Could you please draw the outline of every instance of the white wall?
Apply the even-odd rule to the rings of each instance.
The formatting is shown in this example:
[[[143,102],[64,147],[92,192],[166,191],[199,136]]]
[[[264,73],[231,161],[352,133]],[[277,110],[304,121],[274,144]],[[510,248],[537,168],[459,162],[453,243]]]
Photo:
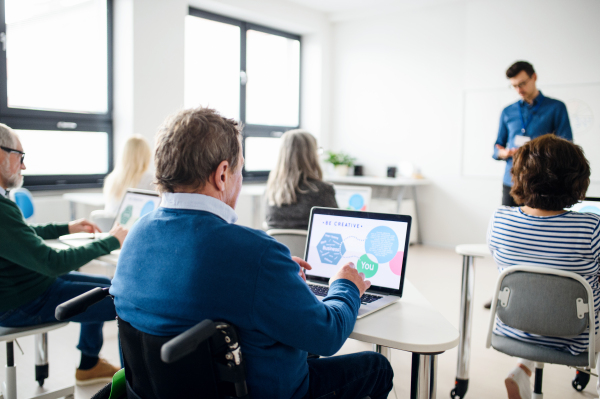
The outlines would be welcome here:
[[[419,166],[422,172],[434,184],[418,190],[422,235],[426,244],[446,246],[472,242],[484,242],[488,220],[501,199],[501,175],[494,179],[461,177],[463,98],[464,89],[508,87],[503,72],[514,60],[523,59],[531,61],[539,74],[539,85],[600,82],[600,25],[596,22],[600,14],[600,2],[593,0],[543,0],[517,1],[487,1],[457,2],[433,7],[385,13],[358,20],[337,22],[333,28],[333,46],[334,50],[331,148],[354,154],[365,167],[365,174],[384,176],[386,166],[409,160]],[[600,186],[594,184],[589,192],[598,196]]]

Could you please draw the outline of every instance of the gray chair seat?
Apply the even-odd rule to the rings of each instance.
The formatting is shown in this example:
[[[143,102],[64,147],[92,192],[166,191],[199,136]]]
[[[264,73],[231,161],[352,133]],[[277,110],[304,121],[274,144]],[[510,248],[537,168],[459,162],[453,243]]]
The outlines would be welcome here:
[[[589,358],[588,351],[575,356],[570,353],[565,351],[561,351],[551,348],[528,343],[504,336],[496,335],[494,332],[491,339],[492,347],[497,350],[510,356],[521,358],[543,363],[557,364],[578,367],[587,367],[589,363]]]
[[[49,323],[38,325],[22,327],[0,327],[0,342],[7,341],[13,341],[18,338],[31,335],[40,334],[66,326],[69,322],[56,322],[54,323]]]

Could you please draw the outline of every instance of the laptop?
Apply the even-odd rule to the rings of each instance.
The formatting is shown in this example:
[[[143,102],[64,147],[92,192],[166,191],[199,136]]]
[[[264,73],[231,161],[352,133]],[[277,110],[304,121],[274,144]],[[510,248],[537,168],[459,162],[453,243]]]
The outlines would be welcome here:
[[[372,194],[372,187],[335,185],[335,196],[337,204],[340,209],[367,211],[368,209]]]
[[[160,199],[159,194],[153,191],[134,189],[128,189],[121,203],[118,211],[112,224],[113,228],[117,224],[119,224],[129,230],[141,217],[157,208],[160,204]],[[61,242],[72,247],[80,247],[104,238],[108,237],[109,233],[99,233],[95,234],[89,233],[77,233],[58,237]]]
[[[567,210],[578,212],[584,212],[595,213],[600,215],[600,198],[596,197],[586,197],[584,200],[576,204],[572,207]]]
[[[372,284],[362,297],[358,317],[361,318],[400,300],[403,290],[411,225],[412,221],[410,216],[328,208],[312,207],[305,251],[305,259],[314,269],[306,271],[306,277],[310,288],[320,300],[328,294],[328,280],[345,264],[352,261],[355,265],[358,271],[363,273]]]

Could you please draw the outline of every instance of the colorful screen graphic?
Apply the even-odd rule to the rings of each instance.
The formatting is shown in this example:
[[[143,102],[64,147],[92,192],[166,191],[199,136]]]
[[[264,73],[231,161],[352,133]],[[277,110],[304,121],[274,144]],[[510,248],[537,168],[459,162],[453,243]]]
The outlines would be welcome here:
[[[157,208],[160,203],[160,197],[156,196],[129,192],[126,195],[121,205],[115,222],[129,229],[133,226],[138,219]]]
[[[313,217],[307,260],[313,268],[308,274],[315,276],[328,278],[334,275],[340,267],[349,262],[353,262],[356,266],[358,271],[364,273],[366,278],[374,285],[398,290],[402,273],[403,262],[408,224],[404,222],[397,222],[382,220],[362,219],[347,217],[316,214]]]
[[[594,201],[587,201],[585,200],[575,205],[571,208],[568,210],[585,213],[583,212],[599,214],[600,216],[600,202]]]

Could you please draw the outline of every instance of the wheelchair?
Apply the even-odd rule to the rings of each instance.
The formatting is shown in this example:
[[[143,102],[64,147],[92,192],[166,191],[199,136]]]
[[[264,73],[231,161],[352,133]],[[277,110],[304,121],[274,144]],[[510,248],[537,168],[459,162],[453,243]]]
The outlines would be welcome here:
[[[219,399],[249,398],[246,382],[245,366],[235,327],[225,322],[205,320],[177,336],[166,337],[153,335],[138,330],[125,320],[117,317],[120,342],[125,366],[113,378],[113,382],[108,384],[94,395],[93,399],[143,399],[196,398]],[[109,288],[96,288],[57,306],[55,314],[57,320],[66,320],[85,311],[88,307],[109,296]]]

